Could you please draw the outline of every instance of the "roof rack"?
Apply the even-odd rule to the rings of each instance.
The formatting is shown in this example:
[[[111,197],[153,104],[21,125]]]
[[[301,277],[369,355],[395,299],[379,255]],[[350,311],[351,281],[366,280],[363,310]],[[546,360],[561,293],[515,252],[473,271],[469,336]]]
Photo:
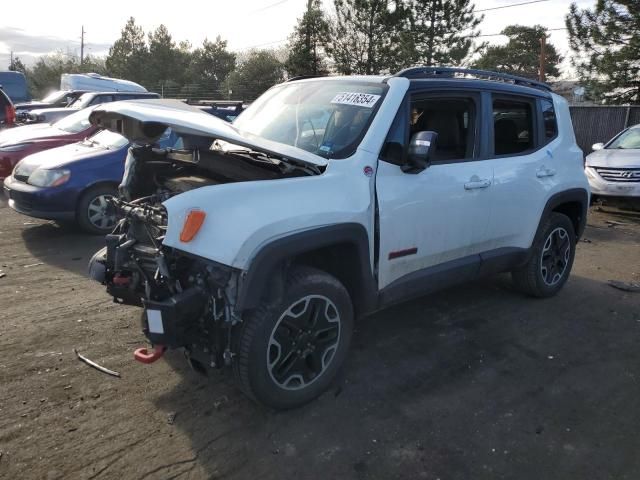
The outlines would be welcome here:
[[[551,87],[546,83],[509,74],[495,72],[483,70],[452,67],[431,67],[423,66],[421,67],[413,67],[405,69],[395,74],[394,76],[412,79],[433,77],[454,78],[463,78],[472,77],[485,80],[498,81],[550,91],[552,91]]]
[[[307,79],[324,77],[328,75],[314,74],[310,74],[308,75],[301,75],[292,77],[286,80],[285,82],[290,82],[294,81]]]

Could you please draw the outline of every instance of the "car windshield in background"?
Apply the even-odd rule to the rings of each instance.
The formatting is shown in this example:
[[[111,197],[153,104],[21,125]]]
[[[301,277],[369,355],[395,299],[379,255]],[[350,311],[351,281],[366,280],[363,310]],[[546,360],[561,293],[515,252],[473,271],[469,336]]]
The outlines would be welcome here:
[[[84,130],[88,128],[90,124],[89,120],[89,116],[92,110],[93,109],[85,109],[67,116],[53,124],[57,129],[63,130],[70,133],[77,133]]]
[[[68,107],[81,109],[87,107],[90,103],[94,97],[94,94],[90,92],[83,94],[75,100],[71,102],[68,106]]]
[[[125,146],[129,143],[127,139],[121,135],[111,131],[107,130],[102,130],[85,141],[91,144],[96,144],[111,150],[115,150],[121,148]]]
[[[234,125],[240,130],[270,140],[297,147],[327,158],[345,158],[354,153],[384,96],[387,87],[383,84],[353,81],[310,81],[285,84],[270,89],[257,100],[234,121]]]
[[[66,92],[64,91],[56,91],[51,93],[45,97],[40,101],[43,103],[56,103],[66,96]]]
[[[640,128],[632,128],[634,129],[629,129],[621,134],[621,135],[610,143],[606,148],[609,149],[640,149]]]

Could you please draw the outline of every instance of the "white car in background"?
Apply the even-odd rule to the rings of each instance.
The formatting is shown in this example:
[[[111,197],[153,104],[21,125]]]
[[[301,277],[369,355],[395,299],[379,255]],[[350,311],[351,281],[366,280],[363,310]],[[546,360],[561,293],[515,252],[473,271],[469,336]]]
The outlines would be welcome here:
[[[640,123],[622,131],[606,144],[597,143],[592,146],[594,152],[586,157],[585,169],[590,186],[592,195],[614,197],[631,197],[640,198]]]

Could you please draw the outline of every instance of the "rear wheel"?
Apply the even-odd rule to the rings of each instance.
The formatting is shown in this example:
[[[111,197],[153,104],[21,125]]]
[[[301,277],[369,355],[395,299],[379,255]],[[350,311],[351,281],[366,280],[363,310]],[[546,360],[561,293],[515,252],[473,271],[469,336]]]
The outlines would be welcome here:
[[[99,185],[89,189],[83,194],[78,202],[76,216],[78,223],[83,230],[89,233],[106,235],[112,231],[117,221],[115,213],[108,206],[108,199],[115,197],[117,193],[116,187],[111,185]]]
[[[343,285],[334,277],[317,269],[301,266],[293,269],[287,280],[285,292],[281,301],[276,305],[264,304],[245,319],[237,338],[237,356],[234,366],[235,375],[241,389],[256,401],[277,409],[293,408],[307,403],[325,391],[330,385],[346,357],[353,329],[353,310],[349,294]]]
[[[528,262],[522,267],[512,272],[512,276],[515,284],[523,292],[536,297],[549,297],[555,295],[563,286],[570,274],[575,254],[576,238],[572,222],[567,216],[553,211],[543,224],[537,234],[532,248],[533,252]]]

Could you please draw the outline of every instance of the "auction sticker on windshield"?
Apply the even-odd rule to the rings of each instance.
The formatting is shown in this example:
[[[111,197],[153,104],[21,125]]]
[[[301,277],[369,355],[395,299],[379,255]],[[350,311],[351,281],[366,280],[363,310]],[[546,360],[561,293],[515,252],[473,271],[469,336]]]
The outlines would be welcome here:
[[[371,108],[375,105],[377,101],[381,96],[379,95],[362,93],[354,92],[339,92],[333,99],[330,103],[337,104],[341,104],[359,106]]]

